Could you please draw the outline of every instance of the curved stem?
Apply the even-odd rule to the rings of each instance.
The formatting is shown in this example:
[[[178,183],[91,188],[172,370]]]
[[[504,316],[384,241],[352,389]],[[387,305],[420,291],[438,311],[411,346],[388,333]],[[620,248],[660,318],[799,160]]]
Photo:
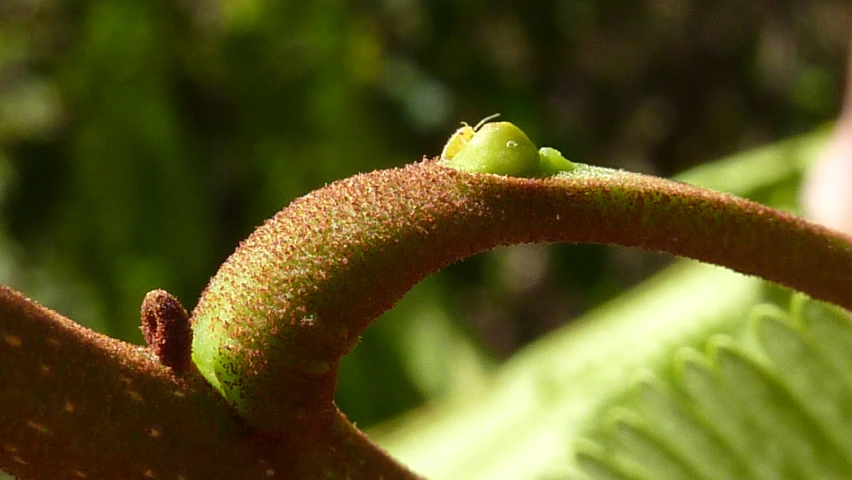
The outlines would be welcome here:
[[[850,238],[786,213],[728,195],[644,175],[579,165],[575,171],[546,179],[529,179],[460,172],[429,161],[399,169],[380,171],[345,179],[297,200],[253,233],[216,275],[193,313],[196,334],[204,348],[196,349],[198,366],[257,428],[272,432],[287,429],[278,420],[294,408],[332,403],[338,360],[353,347],[363,329],[422,278],[457,260],[500,245],[536,242],[592,242],[655,250],[725,266],[743,273],[756,275],[852,309],[852,244]]]
[[[248,238],[214,278],[194,312],[195,335],[209,342],[222,358],[202,358],[198,370],[212,372],[221,389],[236,388],[248,406],[236,405],[255,428],[275,435],[258,435],[233,414],[193,368],[180,375],[156,361],[153,352],[95,334],[7,289],[0,289],[0,426],[0,467],[26,478],[159,478],[164,471],[190,479],[229,478],[417,478],[367,441],[332,405],[338,360],[353,346],[362,330],[423,277],[459,259],[496,246],[530,242],[591,242],[640,247],[698,259],[769,279],[851,308],[852,248],[849,238],[794,217],[747,201],[656,178],[583,166],[568,174],[545,179],[527,179],[465,173],[427,162],[407,167],[357,176],[331,185],[294,202]],[[234,374],[239,382],[231,385],[226,374]]]
[[[299,480],[307,478],[378,478],[412,480],[419,478],[370,443],[333,407],[324,409],[307,422],[293,422],[291,435],[285,438],[267,438],[252,432],[195,370],[179,376],[158,361],[153,351],[100,335],[34,303],[10,289],[0,285],[0,468],[23,480],[91,479],[104,480],[135,479],[164,479],[207,480],[218,479],[275,480]]]

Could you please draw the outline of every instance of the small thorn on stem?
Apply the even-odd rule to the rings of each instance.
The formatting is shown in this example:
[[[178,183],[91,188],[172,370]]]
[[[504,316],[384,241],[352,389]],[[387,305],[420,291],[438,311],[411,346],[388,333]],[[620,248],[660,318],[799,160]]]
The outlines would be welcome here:
[[[149,348],[157,356],[161,363],[179,373],[187,371],[190,364],[192,332],[188,313],[174,296],[163,290],[154,290],[146,294],[141,307],[141,330]]]

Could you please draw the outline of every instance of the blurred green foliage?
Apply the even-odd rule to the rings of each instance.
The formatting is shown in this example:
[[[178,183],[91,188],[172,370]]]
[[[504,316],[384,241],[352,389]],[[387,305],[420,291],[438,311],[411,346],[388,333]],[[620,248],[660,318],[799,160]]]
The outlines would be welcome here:
[[[731,152],[808,130],[838,113],[850,10],[843,1],[756,3],[561,0],[552,2],[379,0],[313,2],[249,0],[140,1],[130,0],[3,0],[0,11],[0,280],[78,321],[118,337],[140,342],[137,309],[146,291],[165,287],[190,308],[217,266],[253,228],[296,197],[335,179],[436,155],[460,121],[474,122],[496,111],[523,128],[538,145],[550,145],[579,161],[666,175]],[[527,342],[620,292],[666,262],[658,256],[589,246],[529,247],[496,252],[455,266],[425,282],[373,328],[343,367],[339,396],[340,407],[362,426],[384,420],[429,398],[479,387],[494,365]]]

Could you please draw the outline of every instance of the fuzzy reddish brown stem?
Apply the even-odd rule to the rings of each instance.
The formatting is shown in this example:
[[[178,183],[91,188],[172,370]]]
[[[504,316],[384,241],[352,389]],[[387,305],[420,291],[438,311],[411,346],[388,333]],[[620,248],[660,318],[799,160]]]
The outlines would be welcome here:
[[[155,479],[198,480],[229,479],[264,480],[273,479],[340,478],[380,478],[406,480],[418,478],[367,441],[333,406],[303,421],[293,421],[293,436],[273,440],[253,433],[195,371],[177,377],[171,369],[159,363],[152,351],[100,335],[36,304],[6,287],[0,288],[0,467],[23,480],[104,480]]]
[[[611,244],[655,250],[729,267],[743,273],[759,276],[852,309],[852,243],[848,237],[789,214],[736,197],[654,177],[583,166],[568,175],[541,180],[461,172],[430,161],[398,169],[379,171],[342,180],[297,200],[253,233],[223,265],[192,314],[199,327],[194,334],[230,343],[217,351],[229,354],[227,371],[234,372],[245,416],[257,429],[285,433],[288,426],[279,421],[287,411],[307,405],[331,404],[336,383],[336,365],[365,328],[425,276],[457,260],[497,246],[536,242],[581,242]],[[313,366],[330,365],[323,371]]]
[[[70,479],[184,478],[188,480],[291,478],[416,478],[373,446],[338,413],[332,402],[337,363],[363,329],[420,279],[454,261],[500,245],[534,242],[590,242],[640,247],[703,260],[760,276],[852,308],[852,248],[847,237],[751,202],[655,178],[601,170],[541,180],[466,174],[428,162],[399,169],[375,172],[334,183],[295,202],[250,237],[213,280],[233,289],[210,288],[194,314],[232,312],[278,314],[277,330],[286,333],[279,345],[290,358],[268,387],[279,403],[269,412],[279,428],[275,437],[259,435],[233,414],[193,368],[181,376],[159,363],[150,351],[92,333],[4,288],[0,295],[0,466],[25,480]],[[261,355],[268,335],[247,338]],[[300,322],[299,313],[309,312],[321,321]],[[232,283],[236,275],[243,281],[257,280],[260,284]],[[268,305],[286,297],[293,305]],[[317,362],[328,362],[330,369],[316,369]]]

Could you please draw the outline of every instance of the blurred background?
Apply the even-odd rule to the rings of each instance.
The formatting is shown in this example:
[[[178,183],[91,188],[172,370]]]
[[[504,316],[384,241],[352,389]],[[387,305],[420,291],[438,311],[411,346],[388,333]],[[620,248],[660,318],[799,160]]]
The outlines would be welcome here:
[[[558,148],[568,159],[666,176],[721,156],[811,130],[837,117],[840,110],[852,8],[843,0],[760,2],[678,0],[621,2],[582,0],[535,2],[482,0],[456,1],[390,0],[360,1],[164,0],[1,0],[0,5],[0,281],[79,322],[139,344],[139,305],[147,290],[166,288],[191,309],[208,280],[241,239],[294,198],[339,178],[435,156],[462,120],[472,124],[494,112],[524,129],[537,144]],[[523,345],[615,295],[665,265],[668,259],[652,254],[590,246],[522,246],[481,255],[427,279],[369,331],[342,368],[338,404],[360,427],[369,427],[433,398],[476,390],[493,369]]]

